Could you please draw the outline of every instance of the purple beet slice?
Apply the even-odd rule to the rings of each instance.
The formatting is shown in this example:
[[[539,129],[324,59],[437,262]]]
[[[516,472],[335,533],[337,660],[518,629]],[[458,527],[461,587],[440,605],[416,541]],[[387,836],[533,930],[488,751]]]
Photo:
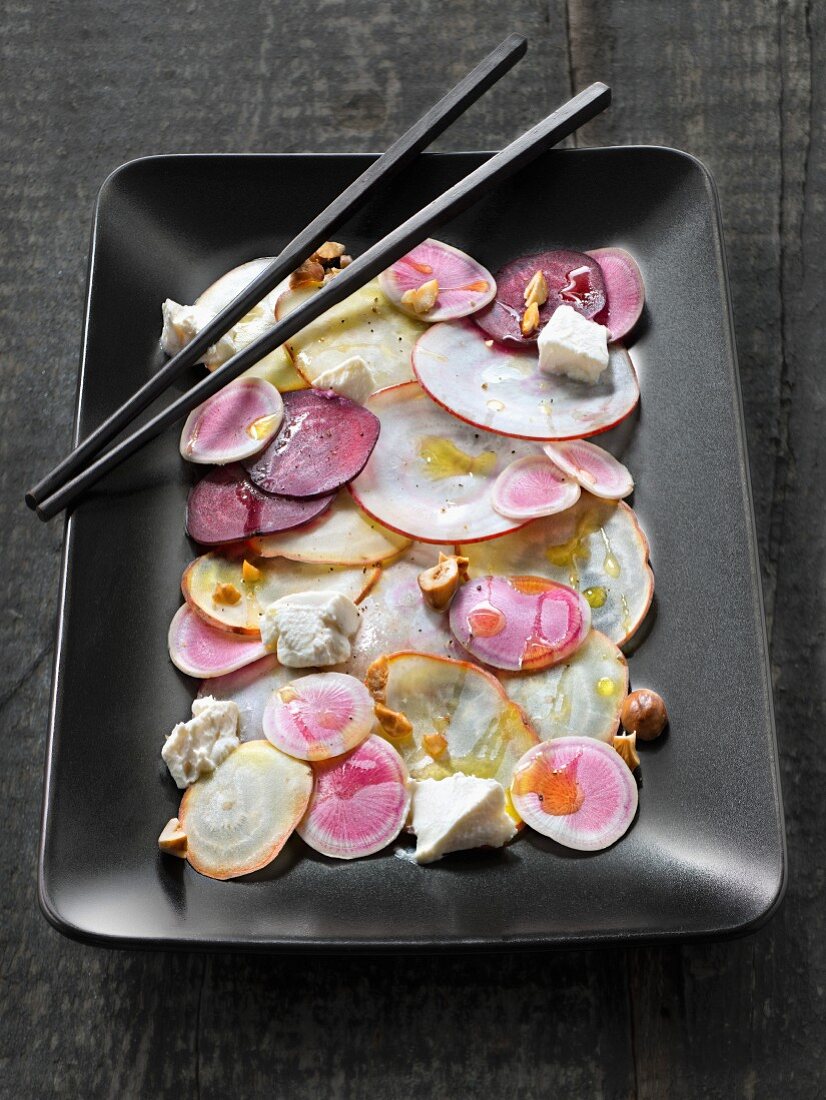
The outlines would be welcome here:
[[[497,295],[489,306],[475,314],[473,319],[486,334],[498,341],[521,345],[534,344],[539,332],[560,305],[567,304],[589,319],[593,319],[604,309],[606,302],[605,284],[599,262],[587,254],[569,250],[557,250],[518,258],[505,265],[496,275]],[[547,283],[548,299],[539,308],[540,327],[527,336],[521,333],[521,319],[525,310],[525,290],[532,277],[541,270]]]
[[[266,493],[253,484],[240,464],[232,464],[214,469],[191,489],[187,503],[186,529],[190,537],[203,545],[218,545],[246,540],[255,536],[271,534],[295,528],[316,518],[328,509],[332,502],[334,494],[306,499],[295,499]]]
[[[607,303],[594,320],[608,328],[610,340],[615,341],[623,338],[634,328],[642,312],[645,299],[645,289],[641,272],[634,258],[625,250],[618,248],[602,248],[587,253],[599,264],[604,279]]]
[[[284,395],[284,417],[279,432],[264,452],[246,464],[250,479],[265,492],[303,498],[329,494],[352,480],[361,472],[372,452],[379,435],[380,423],[377,417],[365,408],[331,390],[303,390]]]

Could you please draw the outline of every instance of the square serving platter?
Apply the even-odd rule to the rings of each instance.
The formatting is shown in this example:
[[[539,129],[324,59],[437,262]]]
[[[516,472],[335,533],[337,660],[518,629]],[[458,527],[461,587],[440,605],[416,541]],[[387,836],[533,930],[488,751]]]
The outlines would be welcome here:
[[[576,854],[527,831],[504,851],[458,854],[425,869],[388,852],[353,863],[325,860],[293,837],[271,868],[240,881],[216,883],[158,852],[155,838],[180,801],[159,755],[164,735],[187,713],[196,685],[173,669],[166,651],[167,626],[180,603],[180,573],[198,551],[184,535],[184,503],[193,476],[178,455],[176,432],[163,436],[114,473],[75,509],[66,526],[40,849],[39,894],[44,915],[64,934],[99,945],[287,951],[460,951],[719,937],[747,932],[766,920],[782,899],[786,876],[785,842],[766,641],[735,350],[717,196],[709,173],[692,156],[660,146],[551,151],[494,192],[439,234],[495,270],[511,257],[548,248],[626,247],[638,258],[647,286],[647,308],[632,355],[641,380],[641,413],[623,457],[637,481],[633,504],[649,539],[657,586],[654,606],[630,661],[631,685],[653,687],[666,698],[671,732],[644,750],[639,815],[627,837],[602,854]],[[157,156],[128,163],[104,181],[95,212],[77,403],[75,438],[83,437],[160,366],[160,304],[167,296],[187,303],[224,271],[255,256],[274,254],[369,162],[370,157],[345,155]],[[484,160],[484,153],[428,154],[337,235],[356,254]]]

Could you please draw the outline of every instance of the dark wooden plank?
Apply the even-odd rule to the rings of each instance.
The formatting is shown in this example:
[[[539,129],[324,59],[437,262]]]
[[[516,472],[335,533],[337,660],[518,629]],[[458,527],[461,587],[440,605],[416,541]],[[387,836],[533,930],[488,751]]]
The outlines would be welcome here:
[[[817,302],[822,298],[823,88],[824,16],[801,0],[750,0],[746,4],[602,0],[376,5],[365,0],[277,5],[75,3],[70,21],[65,6],[15,0],[0,14],[4,145],[11,167],[0,176],[2,366],[0,456],[0,554],[5,613],[0,620],[0,699],[6,754],[0,785],[7,826],[0,856],[0,1093],[18,1096],[176,1096],[248,1094],[408,1097],[438,1095],[729,1097],[815,1096],[825,1092],[820,1047],[824,1030],[822,751],[823,704],[813,687],[824,682],[823,525],[816,472],[823,467]],[[365,149],[380,147],[510,29],[533,40],[527,61],[440,142],[441,148],[499,146],[569,91],[598,77],[614,84],[615,106],[582,140],[661,142],[683,146],[707,161],[719,180],[725,216],[764,575],[773,625],[778,711],[794,874],[786,908],[762,933],[742,943],[704,947],[473,959],[291,960],[101,952],[69,943],[50,930],[36,912],[34,868],[60,529],[37,524],[20,502],[36,458],[65,450],[69,437],[89,219],[95,190],[108,170],[129,157],[159,151]]]

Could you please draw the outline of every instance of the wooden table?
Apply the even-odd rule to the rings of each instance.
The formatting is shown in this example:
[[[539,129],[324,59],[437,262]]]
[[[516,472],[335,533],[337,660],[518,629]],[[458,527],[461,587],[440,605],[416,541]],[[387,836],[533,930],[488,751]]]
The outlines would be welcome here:
[[[3,840],[0,849],[0,1094],[11,1097],[368,1096],[384,1099],[418,1097],[812,1097],[826,1094],[826,1027],[824,701],[826,613],[823,494],[826,382],[821,336],[826,284],[824,253],[826,8],[809,0],[476,0],[195,2],[10,0],[1,17],[3,115],[0,384],[0,461],[3,612],[0,621]],[[163,151],[378,150],[510,29],[531,37],[529,58],[442,140],[440,148],[499,147],[572,91],[598,77],[614,86],[615,106],[579,137],[585,144],[662,143],[688,149],[710,165],[722,193],[773,666],[791,865],[788,900],[770,924],[751,938],[719,945],[452,959],[277,959],[107,952],[72,944],[51,929],[37,912],[35,864],[62,525],[40,525],[21,505],[24,487],[66,450],[70,436],[90,218],[96,189],[108,171],[129,158]]]

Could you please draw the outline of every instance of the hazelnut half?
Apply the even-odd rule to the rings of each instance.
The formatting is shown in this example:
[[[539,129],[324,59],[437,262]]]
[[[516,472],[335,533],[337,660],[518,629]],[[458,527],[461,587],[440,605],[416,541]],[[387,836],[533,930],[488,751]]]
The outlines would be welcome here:
[[[468,558],[454,555],[446,555],[440,552],[437,565],[420,573],[418,577],[419,586],[426,603],[435,610],[442,611],[447,609],[460,585],[468,581]]]

